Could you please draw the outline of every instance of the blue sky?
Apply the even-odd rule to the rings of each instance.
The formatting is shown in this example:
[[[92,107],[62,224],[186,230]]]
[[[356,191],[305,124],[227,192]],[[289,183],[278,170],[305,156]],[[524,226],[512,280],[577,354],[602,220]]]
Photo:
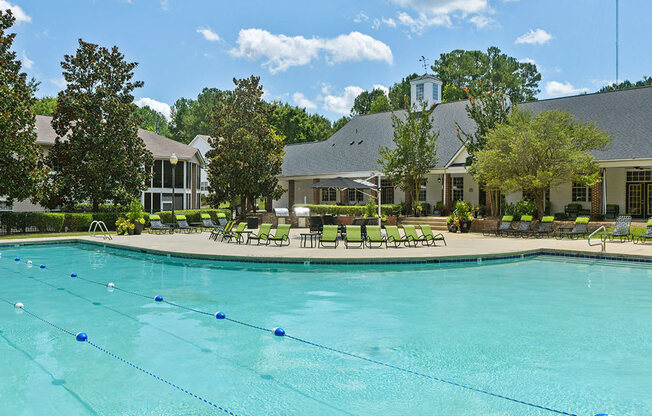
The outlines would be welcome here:
[[[615,0],[436,0],[322,1],[94,0],[0,0],[0,8],[12,7],[19,18],[14,48],[23,59],[27,73],[41,82],[39,96],[54,95],[64,87],[60,65],[63,55],[75,53],[78,38],[105,46],[117,45],[130,61],[139,62],[135,76],[146,84],[136,92],[137,102],[165,112],[180,97],[194,97],[205,87],[232,89],[232,78],[259,74],[268,99],[276,99],[300,106],[334,119],[349,112],[353,99],[361,90],[387,87],[408,74],[424,71],[417,59],[424,54],[431,62],[442,53],[457,49],[482,49],[495,45],[512,57],[535,62],[543,76],[539,99],[594,91],[615,79]],[[648,0],[620,1],[620,79],[640,80],[644,75],[652,75],[652,56],[650,52],[652,3]]]

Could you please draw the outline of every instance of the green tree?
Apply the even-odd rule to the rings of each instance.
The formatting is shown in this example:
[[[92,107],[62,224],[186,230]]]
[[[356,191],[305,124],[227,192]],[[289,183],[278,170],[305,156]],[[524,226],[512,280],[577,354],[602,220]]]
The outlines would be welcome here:
[[[347,116],[342,116],[341,118],[333,122],[332,131],[333,134],[340,130],[341,128],[349,122],[351,118]]]
[[[150,131],[163,136],[168,137],[172,137],[169,127],[169,123],[163,114],[154,110],[148,106],[138,107],[134,112],[134,118],[136,116],[139,127],[145,130]]]
[[[76,55],[65,55],[61,64],[67,87],[58,94],[57,107],[54,113],[52,124],[58,136],[48,158],[51,167],[56,167],[50,187],[55,193],[48,198],[49,205],[66,204],[88,200],[96,211],[101,202],[111,199],[114,203],[130,201],[145,189],[153,159],[143,142],[137,135],[138,127],[137,121],[133,114],[136,109],[132,92],[143,85],[143,81],[132,81],[133,71],[137,63],[127,63],[117,47],[109,49],[80,40]]]
[[[351,110],[351,116],[360,115],[364,115],[369,113],[371,108],[372,103],[381,95],[385,95],[384,91],[378,89],[374,89],[371,91],[363,91],[355,98],[353,106]]]
[[[259,198],[279,198],[284,191],[278,183],[277,175],[281,174],[284,152],[282,136],[276,135],[271,125],[274,108],[262,100],[263,91],[259,77],[252,76],[244,79],[234,79],[235,88],[233,92],[221,92],[217,94],[218,101],[212,117],[210,136],[220,138],[212,141],[212,148],[207,155],[210,161],[208,167],[208,177],[210,188],[209,202],[213,207],[240,195],[243,207],[242,216],[248,209],[255,209],[255,201]]]
[[[438,133],[434,131],[431,116],[432,109],[428,109],[426,104],[422,102],[422,106],[418,111],[408,106],[405,118],[396,114],[392,115],[394,134],[394,147],[381,147],[378,162],[384,175],[401,189],[407,193],[408,201],[414,210],[418,201],[418,193],[428,171],[437,162],[437,143]]]
[[[388,95],[391,108],[393,110],[405,109],[409,105],[411,97],[411,88],[410,81],[419,76],[415,73],[414,73],[404,78],[399,82],[392,85],[389,89]]]
[[[271,123],[277,133],[283,136],[285,144],[298,143],[327,140],[332,133],[331,122],[323,116],[316,114],[309,115],[304,108],[293,106],[286,103],[273,102],[274,110]]]
[[[369,111],[369,113],[377,113],[381,112],[390,111],[391,109],[389,100],[387,96],[388,95],[382,94],[377,97],[371,105]]]
[[[462,88],[478,81],[485,85],[491,85],[491,89],[496,90],[500,89],[510,96],[514,103],[534,100],[536,95],[539,91],[538,86],[541,76],[537,69],[535,64],[522,62],[501,52],[498,47],[489,47],[486,53],[478,50],[467,51],[463,50],[454,50],[448,53],[441,54],[439,59],[435,61],[431,68],[443,82],[442,100],[446,102],[464,99],[466,95]]]
[[[533,195],[539,216],[543,216],[545,194],[546,190],[563,183],[574,182],[593,187],[599,180],[599,167],[589,151],[605,149],[610,143],[610,136],[599,129],[592,123],[585,123],[575,120],[572,114],[560,111],[544,111],[534,116],[529,113],[516,109],[510,114],[506,123],[500,125],[488,133],[485,147],[476,153],[477,159],[469,170],[477,181],[506,192],[523,191]]]
[[[45,96],[47,97],[37,98],[32,108],[36,115],[51,116],[54,112],[56,108],[57,104],[57,98],[53,97]]]
[[[603,87],[597,92],[605,92],[619,90],[634,88],[648,86],[652,86],[652,77],[644,76],[643,79],[634,83],[628,80],[626,80],[620,83],[613,83],[609,85]]]
[[[189,143],[197,134],[210,135],[211,128],[210,118],[215,106],[219,104],[218,97],[226,98],[228,94],[216,88],[204,88],[195,100],[186,98],[181,98],[176,101],[172,107],[171,112],[170,131],[174,140],[184,143]]]
[[[330,120],[321,115],[317,114],[311,114],[309,117],[306,127],[305,126],[306,131],[305,135],[306,137],[306,141],[322,141],[328,139],[333,133],[333,132]]]
[[[11,201],[15,199],[22,200],[35,195],[38,189],[38,185],[45,175],[43,164],[42,154],[39,147],[36,143],[35,118],[32,109],[34,104],[33,91],[24,72],[21,72],[22,64],[11,50],[15,35],[6,33],[14,25],[15,19],[10,10],[4,11],[0,10],[0,195],[5,196]]]

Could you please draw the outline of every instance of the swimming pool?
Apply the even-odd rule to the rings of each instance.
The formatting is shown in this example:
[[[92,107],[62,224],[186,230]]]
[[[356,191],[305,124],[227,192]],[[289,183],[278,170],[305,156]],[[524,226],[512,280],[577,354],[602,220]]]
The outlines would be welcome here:
[[[418,415],[551,415],[556,413],[439,381],[425,375],[572,414],[649,415],[652,411],[652,319],[652,267],[628,262],[590,261],[541,256],[515,261],[449,265],[323,265],[261,264],[178,259],[79,244],[0,247],[0,297],[25,304],[25,313],[16,313],[13,306],[0,302],[0,414],[204,415],[225,413],[183,391],[188,391],[238,415]],[[97,346],[181,388],[180,390],[34,318],[29,312],[75,334],[84,331]],[[376,361],[362,360],[287,337],[294,336]],[[158,294],[168,301],[208,313],[201,314],[152,299]],[[213,317],[216,311],[223,311],[227,317],[265,330]],[[268,329],[281,326],[289,336],[274,336]],[[105,288],[107,282],[136,294]]]

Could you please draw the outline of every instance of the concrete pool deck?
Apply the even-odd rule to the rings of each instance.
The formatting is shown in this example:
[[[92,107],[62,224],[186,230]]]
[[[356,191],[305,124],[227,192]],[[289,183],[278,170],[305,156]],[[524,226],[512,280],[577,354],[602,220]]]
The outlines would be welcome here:
[[[139,236],[113,236],[113,240],[104,240],[100,237],[61,237],[0,240],[0,246],[12,245],[26,243],[86,242],[120,248],[164,254],[169,253],[180,256],[189,257],[242,260],[279,261],[307,261],[311,260],[336,261],[422,261],[430,259],[447,259],[465,257],[486,257],[522,254],[536,252],[556,252],[593,255],[604,255],[618,258],[627,257],[652,259],[652,244],[635,244],[631,242],[607,242],[607,253],[600,253],[600,246],[588,246],[586,239],[575,240],[547,238],[539,239],[528,238],[488,237],[478,233],[460,234],[444,233],[447,243],[445,247],[440,241],[436,247],[396,248],[346,249],[342,240],[337,248],[301,248],[299,234],[308,229],[293,229],[291,233],[291,245],[282,247],[230,243],[208,240],[209,232],[187,234],[161,235],[144,234]]]

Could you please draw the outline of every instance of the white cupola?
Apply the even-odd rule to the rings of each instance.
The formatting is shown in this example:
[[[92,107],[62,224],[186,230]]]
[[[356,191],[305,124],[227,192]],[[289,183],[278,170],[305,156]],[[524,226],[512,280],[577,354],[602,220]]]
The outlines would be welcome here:
[[[420,107],[420,102],[426,102],[428,108],[432,107],[435,104],[441,103],[442,85],[442,81],[432,75],[425,74],[410,81],[411,89],[411,105],[414,106]]]

